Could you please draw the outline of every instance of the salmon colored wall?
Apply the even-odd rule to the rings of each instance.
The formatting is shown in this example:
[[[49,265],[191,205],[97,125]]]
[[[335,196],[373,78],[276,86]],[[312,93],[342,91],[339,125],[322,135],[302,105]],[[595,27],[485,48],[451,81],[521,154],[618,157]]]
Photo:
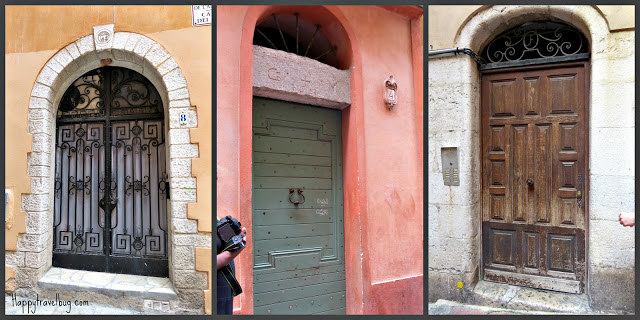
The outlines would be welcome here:
[[[364,116],[365,146],[368,212],[370,224],[370,259],[376,262],[376,267],[371,269],[372,282],[381,282],[404,277],[423,274],[422,259],[415,259],[422,256],[422,207],[418,200],[423,186],[414,178],[422,165],[417,163],[419,150],[416,138],[416,116],[412,48],[410,22],[403,16],[374,7],[344,8],[346,18],[351,25],[359,42],[362,56],[363,92],[365,109]],[[383,99],[383,81],[392,74],[398,85],[398,104],[389,112]],[[393,259],[389,257],[391,253],[397,252],[397,244],[392,241],[379,242],[381,238],[389,240],[400,237],[414,240],[420,245],[401,255],[393,254]],[[371,25],[370,21],[385,22],[366,28],[357,28],[358,24],[365,26]]]
[[[93,26],[115,23],[115,32],[127,31],[145,34],[191,27],[191,6],[119,6],[6,6],[5,27],[7,31],[5,41],[5,53],[28,52],[50,50],[59,50],[70,43],[69,39],[75,40],[88,34],[87,30],[91,31]],[[20,41],[13,41],[13,39],[20,39]],[[7,32],[12,29],[12,33]]]
[[[5,121],[6,150],[5,155],[6,189],[12,192],[13,202],[7,213],[8,223],[5,230],[6,250],[15,252],[18,234],[25,232],[26,215],[21,210],[21,193],[30,193],[30,179],[27,175],[27,155],[31,150],[32,137],[28,132],[28,112],[29,98],[37,76],[49,59],[59,50],[80,37],[93,33],[93,26],[115,23],[115,32],[126,31],[141,33],[162,45],[176,61],[182,70],[188,85],[190,102],[196,109],[198,116],[198,127],[190,129],[191,142],[199,144],[199,158],[192,160],[192,175],[197,181],[197,202],[188,204],[188,218],[198,220],[198,232],[211,233],[211,185],[212,181],[211,118],[212,105],[211,90],[212,81],[211,66],[212,43],[210,26],[191,27],[191,6],[6,6],[5,64],[6,72],[5,118],[12,121]],[[204,269],[202,261],[211,258],[211,248],[196,248],[196,259]],[[205,293],[205,303],[210,303],[210,293]],[[153,19],[140,19],[140,17],[153,17]],[[73,17],[73,23],[68,22]]]
[[[27,176],[27,155],[32,149],[32,136],[28,131],[28,109],[29,99],[34,82],[41,69],[47,61],[56,51],[47,51],[20,54],[5,54],[5,69],[6,75],[5,92],[5,189],[10,192],[10,204],[7,208],[7,222],[5,226],[5,250],[15,251],[19,234],[26,232],[26,214],[21,207],[21,194],[30,193],[31,187],[31,178]]]
[[[220,217],[231,215],[240,220],[244,227],[251,231],[250,220],[245,219],[246,212],[241,215],[240,186],[248,184],[250,189],[250,182],[240,183],[240,155],[248,153],[240,151],[240,113],[240,80],[241,32],[246,11],[246,6],[230,6],[225,10],[217,9],[217,26],[224,25],[228,28],[217,28],[217,73],[216,77],[217,93],[217,130],[216,134],[217,144],[216,156],[217,160],[217,170],[216,174],[217,192],[216,215]],[[251,258],[252,247],[248,245],[238,259],[248,257],[248,262],[242,261],[236,265],[236,271],[237,277],[243,289],[243,293],[234,299],[234,308],[240,309],[241,304],[243,313],[251,313],[253,309],[251,298],[245,304],[245,297],[253,295],[251,282],[252,276]],[[251,159],[251,152],[249,147],[249,159]],[[245,93],[251,95],[251,92]]]
[[[411,37],[420,31],[415,29],[421,22],[413,22],[405,16],[382,7],[344,6],[328,6],[323,8],[309,7],[302,9],[322,19],[332,20],[333,31],[351,52],[342,52],[343,61],[348,58],[351,67],[352,105],[343,111],[343,135],[345,223],[345,238],[347,293],[347,314],[401,313],[422,313],[422,232],[422,141],[421,137],[422,93],[414,90],[422,87],[422,73],[414,71],[416,67],[422,70],[422,48]],[[217,6],[217,77],[218,95],[217,146],[218,216],[235,213],[249,230],[251,226],[251,97],[252,36],[256,21],[278,9],[264,6]],[[236,301],[236,314],[252,314],[252,249],[250,245],[239,257],[236,266],[244,292]],[[399,86],[399,103],[389,112],[382,99],[383,81],[392,73]],[[396,300],[398,292],[404,292],[412,288],[407,305],[388,303]],[[412,240],[403,246],[401,255],[391,243],[399,238]]]

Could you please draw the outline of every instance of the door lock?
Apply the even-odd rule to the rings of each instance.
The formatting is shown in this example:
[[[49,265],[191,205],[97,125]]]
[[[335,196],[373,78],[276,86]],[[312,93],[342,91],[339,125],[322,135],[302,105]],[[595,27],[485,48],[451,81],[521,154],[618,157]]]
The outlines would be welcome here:
[[[578,174],[577,188],[576,194],[577,204],[579,208],[581,208],[583,197],[582,188],[583,190],[583,185],[582,178],[580,174]]]

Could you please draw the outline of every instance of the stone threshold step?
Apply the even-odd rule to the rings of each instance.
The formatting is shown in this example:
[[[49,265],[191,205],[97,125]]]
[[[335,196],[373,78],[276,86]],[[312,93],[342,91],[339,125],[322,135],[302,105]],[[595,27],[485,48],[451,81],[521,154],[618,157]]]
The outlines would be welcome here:
[[[563,313],[553,312],[537,311],[510,309],[473,305],[440,299],[433,303],[429,303],[428,312],[429,315],[566,315],[570,315],[574,313]]]
[[[104,295],[114,297],[125,297],[143,299],[150,299],[164,301],[169,301],[177,299],[177,295],[169,278],[165,278],[122,274],[105,273],[80,270],[76,270],[53,267],[37,282],[40,288],[59,292],[63,291],[78,292],[93,292]]]
[[[487,281],[482,280],[478,282],[465,300],[470,304],[510,309],[531,310],[553,312],[588,314],[592,312],[588,299],[587,294],[577,294],[558,292],[511,285]]]

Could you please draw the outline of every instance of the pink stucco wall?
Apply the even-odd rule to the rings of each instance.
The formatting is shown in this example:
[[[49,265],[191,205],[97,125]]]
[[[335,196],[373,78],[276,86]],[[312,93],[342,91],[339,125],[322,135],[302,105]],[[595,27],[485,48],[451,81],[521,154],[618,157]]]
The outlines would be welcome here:
[[[345,219],[345,243],[347,291],[347,312],[370,314],[423,313],[423,254],[422,105],[422,31],[421,14],[417,7],[343,6],[328,6],[319,8],[308,7],[302,10],[334,25],[336,42],[347,44],[350,52],[342,52],[338,55],[351,66],[352,106],[343,110],[343,148]],[[256,21],[266,13],[280,8],[265,6],[217,6],[217,216],[238,215],[245,226],[251,227],[251,38]],[[245,292],[236,301],[237,314],[251,314],[253,307],[251,248],[247,248],[237,261],[238,274]],[[398,83],[399,102],[392,110],[388,110],[383,100],[383,81],[392,74]]]

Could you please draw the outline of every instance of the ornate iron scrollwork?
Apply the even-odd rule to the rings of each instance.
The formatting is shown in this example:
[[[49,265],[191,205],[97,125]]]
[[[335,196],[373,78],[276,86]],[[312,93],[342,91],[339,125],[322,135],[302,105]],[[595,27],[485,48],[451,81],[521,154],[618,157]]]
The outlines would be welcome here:
[[[159,115],[163,113],[160,95],[150,81],[140,74],[132,70],[121,68],[106,67],[90,71],[77,79],[65,92],[59,105],[58,118],[73,118],[105,116],[105,93],[110,92],[110,103],[112,115],[145,114],[149,115],[154,114]]]
[[[488,46],[484,49],[481,55],[488,63],[493,63],[565,56],[569,56],[589,52],[587,40],[578,30],[566,24],[554,22],[529,22],[507,31],[501,34],[491,41]]]
[[[76,80],[65,93],[58,109],[56,124],[56,168],[53,231],[53,265],[65,267],[73,260],[72,267],[82,264],[90,268],[105,268],[105,263],[86,262],[102,255],[106,261],[107,271],[119,263],[115,256],[141,258],[123,271],[138,274],[144,271],[132,267],[142,262],[146,265],[152,260],[161,265],[147,275],[166,276],[168,231],[167,224],[167,207],[168,187],[166,172],[166,150],[162,103],[160,96],[149,80],[135,71],[117,67],[105,67],[88,72]]]
[[[87,114],[103,113],[104,102],[103,101],[103,91],[102,87],[103,83],[102,76],[100,69],[93,70],[78,78],[65,92],[60,102],[58,114],[59,117],[64,114],[68,116],[89,115]]]

